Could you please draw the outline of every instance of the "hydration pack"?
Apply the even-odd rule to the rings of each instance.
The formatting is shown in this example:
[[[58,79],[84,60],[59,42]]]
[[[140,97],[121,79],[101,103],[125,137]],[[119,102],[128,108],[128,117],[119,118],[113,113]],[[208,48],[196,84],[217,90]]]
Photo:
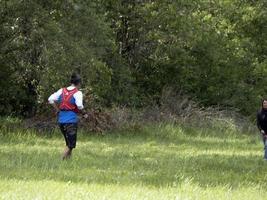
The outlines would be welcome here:
[[[59,110],[66,111],[73,111],[77,113],[79,112],[79,111],[76,105],[71,103],[71,100],[73,96],[77,91],[78,93],[78,89],[76,88],[75,88],[71,90],[67,90],[67,88],[63,88],[62,91],[62,98],[59,108],[61,109]]]

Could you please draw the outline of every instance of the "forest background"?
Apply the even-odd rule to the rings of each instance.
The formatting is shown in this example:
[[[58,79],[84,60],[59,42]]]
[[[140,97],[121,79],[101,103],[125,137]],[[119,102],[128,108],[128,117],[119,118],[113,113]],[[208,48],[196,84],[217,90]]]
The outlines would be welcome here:
[[[167,91],[192,100],[200,106],[209,107],[219,107],[225,109],[234,109],[243,115],[255,118],[255,113],[260,105],[260,101],[267,92],[267,1],[241,0],[200,0],[196,1],[188,0],[171,1],[143,0],[92,0],[88,1],[80,0],[36,0],[32,1],[26,0],[0,0],[0,111],[1,115],[32,117],[47,110],[47,99],[50,94],[63,86],[68,85],[70,75],[75,71],[81,74],[83,79],[83,91],[91,99],[88,106],[103,108],[118,107],[124,107],[137,109],[162,105],[163,96]]]

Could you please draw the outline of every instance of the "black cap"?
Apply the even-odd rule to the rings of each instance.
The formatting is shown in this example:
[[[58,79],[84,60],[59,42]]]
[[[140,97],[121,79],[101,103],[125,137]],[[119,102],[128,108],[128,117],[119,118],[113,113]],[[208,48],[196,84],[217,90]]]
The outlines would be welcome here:
[[[75,73],[74,72],[71,76],[71,78],[70,83],[76,85],[80,84],[81,82],[81,78],[79,74]]]

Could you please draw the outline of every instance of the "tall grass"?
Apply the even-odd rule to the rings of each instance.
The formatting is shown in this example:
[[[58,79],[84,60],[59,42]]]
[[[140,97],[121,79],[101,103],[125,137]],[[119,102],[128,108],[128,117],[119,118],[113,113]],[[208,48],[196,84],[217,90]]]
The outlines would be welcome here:
[[[167,124],[149,125],[143,127],[133,127],[129,130],[123,129],[104,136],[99,136],[83,131],[79,132],[77,147],[74,151],[72,160],[61,161],[61,152],[65,146],[59,131],[49,135],[39,135],[30,130],[12,131],[1,129],[0,134],[0,199],[119,199],[239,199],[265,199],[265,187],[267,179],[266,168],[267,164],[263,159],[262,153],[263,149],[258,135],[249,135],[232,132],[228,130],[199,129],[182,125]]]

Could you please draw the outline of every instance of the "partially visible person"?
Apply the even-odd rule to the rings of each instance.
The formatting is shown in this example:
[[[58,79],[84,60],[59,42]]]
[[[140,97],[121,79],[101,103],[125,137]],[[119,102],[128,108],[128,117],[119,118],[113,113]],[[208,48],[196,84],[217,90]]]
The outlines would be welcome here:
[[[88,116],[84,110],[83,99],[83,94],[79,89],[81,86],[81,78],[78,74],[74,73],[71,77],[70,84],[72,85],[60,89],[56,92],[51,95],[48,99],[49,103],[53,106],[57,114],[59,126],[62,133],[64,137],[66,145],[62,159],[66,159],[71,157],[72,151],[76,146],[77,135],[78,121],[78,113],[82,113],[84,118],[87,118]]]
[[[267,160],[267,99],[266,99],[262,100],[262,102],[261,109],[258,111],[257,116],[257,125],[262,135],[264,146],[264,159]]]

